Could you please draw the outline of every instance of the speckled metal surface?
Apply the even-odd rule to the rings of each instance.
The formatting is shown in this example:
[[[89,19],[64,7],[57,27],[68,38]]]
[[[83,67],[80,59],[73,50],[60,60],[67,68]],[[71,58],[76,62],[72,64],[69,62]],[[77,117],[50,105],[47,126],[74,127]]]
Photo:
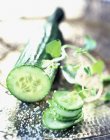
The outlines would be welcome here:
[[[41,117],[42,119],[42,112],[46,106],[46,104],[47,103],[43,102],[38,105],[28,104],[24,103],[20,104],[19,109],[16,115],[16,119],[15,124],[18,131],[18,136],[22,137],[23,140],[27,139],[28,140],[33,139],[31,138],[42,139],[49,139],[62,138],[75,139],[92,137],[95,136],[93,137],[104,135],[108,135],[110,132],[110,110],[110,104],[99,104],[99,105],[95,103],[96,104],[89,104],[84,106],[84,122],[81,123],[76,126],[74,126],[71,128],[66,130],[60,131],[54,131],[46,129],[42,124]]]
[[[2,114],[4,111],[6,116],[9,114],[7,121],[5,123],[6,127],[3,131],[1,130],[0,129],[0,133],[4,139],[15,140],[15,139],[25,140],[31,140],[58,139],[64,139],[68,140],[75,139],[86,139],[90,140],[95,139],[101,139],[105,138],[109,139],[110,138],[109,133],[110,135],[110,103],[105,103],[101,101],[98,101],[93,103],[85,104],[84,107],[83,111],[84,113],[84,121],[81,123],[66,130],[60,131],[54,131],[46,129],[42,124],[41,117],[42,119],[42,113],[43,111],[47,106],[46,100],[43,101],[39,103],[33,104],[31,104],[23,103],[17,100],[12,96],[7,94],[8,93],[2,93],[5,94],[5,98],[7,97],[9,100],[10,101],[14,103],[13,106],[9,107],[7,107],[7,104],[2,105]]]

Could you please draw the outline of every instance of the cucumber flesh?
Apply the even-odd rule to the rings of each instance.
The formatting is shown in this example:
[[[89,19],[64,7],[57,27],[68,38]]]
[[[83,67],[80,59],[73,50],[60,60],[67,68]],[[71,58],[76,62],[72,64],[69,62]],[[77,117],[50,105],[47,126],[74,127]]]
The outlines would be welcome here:
[[[17,67],[13,69],[10,73],[7,78],[7,86],[10,92],[19,99],[23,101],[29,102],[33,102],[38,101],[45,97],[48,93],[51,87],[51,83],[49,78],[45,73],[44,71],[39,68],[38,68],[34,66],[19,66],[21,67]]]
[[[67,110],[75,110],[81,108],[83,105],[83,101],[79,95],[77,93],[65,91],[56,91],[53,96],[53,98],[55,101],[55,103],[56,101],[58,105]]]
[[[56,130],[65,129],[70,127],[76,124],[77,123],[78,123],[83,120],[81,119],[84,117],[81,116],[78,120],[74,121],[65,122],[59,121],[54,117],[56,116],[54,112],[51,108],[49,108],[45,110],[43,114],[43,120],[42,118],[43,123],[47,128]]]
[[[51,108],[53,108],[57,114],[63,117],[67,117],[66,118],[70,117],[74,118],[75,117],[82,112],[82,108],[72,111],[68,110],[70,111],[64,109],[57,104],[54,100],[51,100],[50,102],[49,100]]]

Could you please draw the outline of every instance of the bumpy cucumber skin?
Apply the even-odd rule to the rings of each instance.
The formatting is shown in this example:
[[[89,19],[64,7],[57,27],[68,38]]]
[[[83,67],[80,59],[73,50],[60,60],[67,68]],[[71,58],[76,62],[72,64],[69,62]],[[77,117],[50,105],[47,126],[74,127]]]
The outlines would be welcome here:
[[[21,54],[15,66],[17,67],[23,65],[36,65],[41,62],[41,61],[45,59],[48,60],[52,59],[46,52],[45,47],[46,49],[46,44],[54,40],[58,40],[57,39],[61,41],[63,46],[64,42],[63,36],[59,28],[59,24],[61,23],[64,18],[65,17],[64,12],[61,8],[57,8],[55,12],[48,18],[46,23],[44,27],[44,33],[42,35],[41,39],[38,41],[36,41],[40,43],[37,46],[35,42],[32,43],[27,45]]]
[[[78,120],[66,122],[59,121],[57,120],[55,115],[51,108],[49,108],[47,109],[43,112],[43,116],[42,121],[43,125],[47,127],[46,128],[54,130],[59,130],[66,129],[73,126],[74,125],[75,125],[83,120],[83,114]],[[54,125],[52,124],[55,123]]]
[[[66,106],[63,102],[62,104],[62,101],[61,101],[64,96],[67,97],[65,96],[71,92],[67,91],[55,91],[55,94],[54,92],[53,98],[57,104],[66,110],[70,111],[69,110],[71,111],[76,110],[80,108],[82,108],[82,107],[84,103],[80,96],[77,94],[79,101],[78,105],[76,107],[76,102],[73,107],[73,104],[71,108],[71,105],[67,105],[67,103]],[[64,102],[66,103],[68,102]],[[60,99],[61,99],[61,100],[60,101]],[[76,99],[76,101],[77,101],[77,100]],[[74,102],[73,101],[73,103],[74,103]]]
[[[52,100],[51,100],[48,102],[50,107],[53,108],[56,113],[60,116],[68,118],[74,118],[75,117],[82,112],[82,108],[80,108],[76,110],[73,111],[69,110],[70,111],[66,110],[57,104],[53,98]]]
[[[42,100],[49,92],[51,87],[51,83],[50,79],[45,73],[43,70],[38,68],[34,66],[24,66],[26,65],[19,67],[15,67],[9,74],[6,80],[7,86],[12,95],[13,95],[17,98],[22,101],[29,102],[33,102]],[[22,97],[19,92],[18,94],[16,90],[16,92],[13,91],[13,86],[9,83],[12,82],[12,79],[10,82],[10,76],[13,72],[14,71],[18,69],[27,68],[28,67],[29,68],[33,68],[34,70],[38,69],[37,70],[39,69],[44,75],[45,77],[46,75],[47,80],[46,84],[48,85],[48,89],[44,94],[43,96],[39,97],[38,97],[36,93],[35,93],[34,97],[32,94],[32,96],[28,98],[28,96],[26,99],[25,95]],[[14,82],[15,79],[13,79],[13,82]]]

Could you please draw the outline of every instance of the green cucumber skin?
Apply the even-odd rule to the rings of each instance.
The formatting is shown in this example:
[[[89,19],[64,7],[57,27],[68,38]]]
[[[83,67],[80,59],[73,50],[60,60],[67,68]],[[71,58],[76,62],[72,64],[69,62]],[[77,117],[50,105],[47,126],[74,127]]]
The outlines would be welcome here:
[[[55,40],[59,39],[62,43],[63,44],[64,44],[64,40],[60,30],[59,31],[59,27],[58,27],[61,20],[63,19],[64,13],[61,8],[60,10],[59,7],[52,16],[48,19],[46,24],[44,28],[44,32],[43,36],[39,42],[40,42],[39,45],[35,46],[37,45],[31,46],[30,44],[26,46],[26,47],[22,53],[21,54],[15,66],[18,67],[22,65],[38,65],[38,63],[44,59],[53,59],[47,54],[46,54],[45,50],[46,44],[53,40]]]
[[[43,36],[39,42],[40,42],[39,45],[35,45],[33,46],[29,44],[26,47],[21,54],[18,60],[15,65],[15,67],[19,67],[23,65],[31,65],[36,66],[44,70],[44,71],[49,77],[52,82],[53,82],[55,75],[57,71],[57,69],[59,65],[58,63],[55,63],[53,67],[48,66],[47,68],[43,68],[41,63],[42,63],[43,60],[49,60],[53,59],[47,54],[46,55],[45,48],[47,43],[53,40],[57,39],[61,40],[62,44],[64,43],[63,37],[60,31],[58,26],[59,26],[60,21],[64,18],[64,13],[61,8],[60,10],[59,7],[52,16],[48,19],[47,23],[44,28],[44,32]]]

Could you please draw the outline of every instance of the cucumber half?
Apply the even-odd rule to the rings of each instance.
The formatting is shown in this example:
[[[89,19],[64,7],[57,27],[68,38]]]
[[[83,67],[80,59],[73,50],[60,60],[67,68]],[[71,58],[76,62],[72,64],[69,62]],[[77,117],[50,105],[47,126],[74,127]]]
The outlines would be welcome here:
[[[67,110],[75,110],[81,108],[83,105],[83,101],[81,97],[76,93],[67,91],[56,91],[53,96],[53,98],[57,103],[58,105]]]
[[[66,122],[59,121],[55,118],[55,114],[53,110],[50,108],[49,108],[47,109],[43,112],[43,120],[42,118],[43,123],[47,128],[56,130],[65,129],[70,127],[80,122],[81,120],[82,122],[83,116],[81,116],[78,120]]]
[[[45,97],[48,93],[51,87],[51,83],[49,78],[45,73],[44,71],[37,67],[33,66],[19,66],[21,67],[17,67],[13,69],[10,73],[7,78],[7,86],[10,92],[19,99],[23,101],[29,102],[33,102],[38,101]]]
[[[80,108],[76,110],[73,111],[69,110],[69,111],[64,109],[57,104],[54,100],[50,100],[49,103],[50,107],[54,109],[57,114],[63,117],[69,118],[70,116],[71,118],[75,117],[82,112],[82,108]]]

